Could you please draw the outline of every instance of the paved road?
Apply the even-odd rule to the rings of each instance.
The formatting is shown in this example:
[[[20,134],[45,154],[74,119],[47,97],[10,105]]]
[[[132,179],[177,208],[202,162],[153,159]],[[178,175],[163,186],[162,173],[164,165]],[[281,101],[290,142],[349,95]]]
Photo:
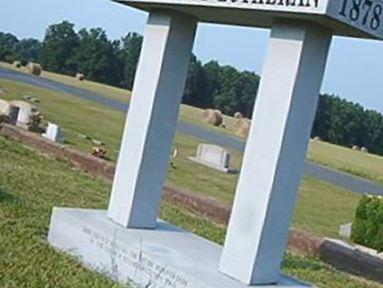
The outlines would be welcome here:
[[[8,80],[18,81],[36,86],[61,92],[65,92],[84,99],[96,102],[116,110],[125,112],[128,108],[128,104],[102,96],[84,89],[74,87],[55,81],[3,68],[0,67],[0,78],[10,79]],[[383,186],[378,185],[371,181],[345,173],[341,172],[306,161],[305,170],[305,174],[336,185],[340,186],[357,193],[363,194],[368,193],[372,194],[383,195]],[[178,123],[177,131],[183,133],[202,139],[207,142],[213,143],[231,148],[235,150],[243,151],[245,145],[244,141],[232,136],[226,135],[213,131],[182,121]]]

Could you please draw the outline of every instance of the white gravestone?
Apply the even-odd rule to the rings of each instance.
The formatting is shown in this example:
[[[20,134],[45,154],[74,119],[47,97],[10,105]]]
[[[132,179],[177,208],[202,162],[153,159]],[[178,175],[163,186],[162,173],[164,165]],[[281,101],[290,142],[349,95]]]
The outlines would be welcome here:
[[[207,166],[226,173],[231,172],[230,165],[230,153],[225,149],[219,146],[210,144],[199,144],[197,150],[196,157],[189,157],[189,159],[200,164]]]
[[[60,127],[57,124],[51,123],[49,121],[46,131],[47,132],[42,135],[45,138],[55,142],[62,142],[62,135]]]
[[[144,35],[144,40],[132,95],[131,103],[124,130],[108,211],[54,208],[48,240],[52,246],[77,256],[85,264],[123,282],[128,279],[144,287],[202,288],[277,287],[307,287],[301,282],[282,275],[280,269],[313,121],[320,88],[332,35],[379,39],[383,37],[383,5],[381,0],[364,1],[336,0],[136,0],[121,0],[117,1],[150,12]],[[195,32],[197,21],[244,25],[271,29],[267,55],[265,61],[240,175],[224,248],[189,233],[177,229],[157,220],[168,162]]]
[[[36,107],[27,102],[16,100],[10,102],[10,106],[17,107],[19,110],[17,116],[17,118],[16,125],[23,128],[28,128],[28,123],[30,122],[31,116],[36,109]]]

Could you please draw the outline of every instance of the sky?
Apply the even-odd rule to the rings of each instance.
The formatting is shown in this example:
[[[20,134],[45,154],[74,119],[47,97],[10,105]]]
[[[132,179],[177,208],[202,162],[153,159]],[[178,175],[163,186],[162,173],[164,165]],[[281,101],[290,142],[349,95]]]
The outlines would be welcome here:
[[[0,0],[0,31],[9,32],[20,38],[34,37],[42,40],[47,27],[51,24],[67,20],[75,24],[77,30],[84,28],[102,27],[111,39],[117,39],[129,32],[143,32],[147,17],[146,13],[123,5],[114,3],[109,0]],[[321,91],[323,93],[331,93],[361,104],[367,108],[377,110],[383,113],[383,42],[372,40],[362,40],[340,37],[334,37],[331,46]],[[193,51],[203,63],[213,59],[217,60],[222,64],[232,65],[240,70],[248,70],[261,74],[263,61],[267,48],[269,30],[225,25],[199,24]]]

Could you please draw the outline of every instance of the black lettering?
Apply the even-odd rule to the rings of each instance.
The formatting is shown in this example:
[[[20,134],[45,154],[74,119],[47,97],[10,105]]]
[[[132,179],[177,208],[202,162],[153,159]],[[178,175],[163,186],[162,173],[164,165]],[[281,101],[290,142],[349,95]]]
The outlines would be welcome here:
[[[295,0],[286,0],[286,6],[295,6],[296,4]]]
[[[284,0],[279,0],[278,5],[280,6],[284,6],[285,5]]]
[[[317,8],[319,4],[319,0],[312,0],[314,1],[314,5],[316,9]]]
[[[380,27],[381,21],[381,16],[383,11],[383,7],[381,5],[377,4],[374,8],[373,14],[373,18],[371,20],[370,26],[372,30],[376,30]]]
[[[264,4],[272,5],[276,4],[276,1],[278,0],[266,0],[266,3]]]
[[[345,17],[347,16],[346,13],[346,9],[348,2],[348,0],[343,0],[341,8],[340,12],[339,10],[339,15],[341,15]]]
[[[305,6],[304,1],[305,0],[299,0],[299,2],[298,6],[301,6],[299,7]]]

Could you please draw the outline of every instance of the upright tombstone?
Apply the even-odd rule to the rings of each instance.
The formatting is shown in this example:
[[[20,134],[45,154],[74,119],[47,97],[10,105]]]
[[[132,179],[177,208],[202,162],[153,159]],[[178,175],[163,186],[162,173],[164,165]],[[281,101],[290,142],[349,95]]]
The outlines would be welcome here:
[[[280,268],[314,116],[320,88],[332,35],[377,39],[382,39],[382,0],[360,2],[345,0],[238,0],[119,0],[119,2],[150,12],[135,81],[130,108],[125,127],[108,211],[54,208],[48,240],[55,247],[77,256],[87,265],[104,272],[120,281],[130,280],[144,287],[235,288],[252,286],[263,287],[306,287],[305,284],[282,275]],[[233,24],[271,28],[268,49],[244,157],[224,248],[171,226],[157,219],[169,156],[197,21]]]
[[[46,131],[47,132],[42,135],[45,138],[55,142],[61,142],[62,140],[62,135],[60,127],[56,124],[49,122],[47,127]]]
[[[33,105],[27,102],[18,100],[16,100],[10,102],[11,110],[13,111],[17,111],[18,109],[16,125],[23,128],[28,128],[28,124],[31,120],[31,116],[36,109]],[[12,107],[16,107],[17,108],[12,108]]]

